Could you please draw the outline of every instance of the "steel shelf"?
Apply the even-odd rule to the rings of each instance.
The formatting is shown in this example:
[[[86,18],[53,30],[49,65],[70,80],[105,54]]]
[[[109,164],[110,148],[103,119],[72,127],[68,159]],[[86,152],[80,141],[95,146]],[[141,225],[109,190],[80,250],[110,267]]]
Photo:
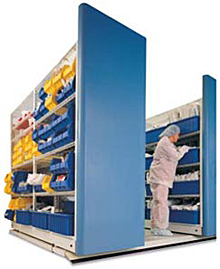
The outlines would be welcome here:
[[[201,196],[198,194],[187,194],[189,195],[185,194],[181,194],[179,195],[168,195],[169,198],[184,198],[185,197],[190,198],[194,198],[195,197],[196,198]],[[154,198],[151,196],[147,196],[144,198],[148,199],[149,198]]]
[[[190,167],[194,167],[195,165],[195,167],[200,165],[200,162],[196,162],[198,163],[192,163],[188,164],[180,165],[177,166],[177,169],[182,168],[184,168],[187,167],[185,168]],[[149,172],[149,168],[148,170],[145,170],[145,172]]]
[[[75,191],[62,191],[58,192],[54,192],[50,193],[46,192],[36,192],[33,194],[34,193],[22,194],[14,194],[11,196],[15,198],[18,197],[32,197],[33,195],[37,197],[53,196],[75,196]]]
[[[76,95],[76,93],[73,93],[72,95],[67,98],[62,102],[56,106],[53,110],[50,111],[45,115],[39,119],[40,120],[35,121],[35,126],[36,126],[48,119],[49,117],[62,107],[69,103],[71,100],[75,99]]]
[[[20,164],[13,166],[12,167],[12,171],[19,169],[21,169],[21,168],[25,170],[29,170],[33,168],[33,160],[31,159],[32,160],[28,160]]]

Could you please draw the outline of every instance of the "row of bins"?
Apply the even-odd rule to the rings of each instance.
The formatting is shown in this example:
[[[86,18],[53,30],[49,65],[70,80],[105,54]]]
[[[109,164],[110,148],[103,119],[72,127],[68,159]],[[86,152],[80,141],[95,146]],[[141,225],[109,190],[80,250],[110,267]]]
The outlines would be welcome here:
[[[178,223],[191,224],[199,224],[200,216],[199,210],[172,210],[170,209],[169,223],[170,222]],[[150,219],[150,210],[151,209],[147,208],[145,210],[145,219],[148,220]]]
[[[32,138],[37,144],[38,142],[38,151],[44,153],[48,152],[65,145],[74,141],[75,137],[75,106],[74,102],[71,102],[68,106],[67,112],[63,115],[59,116],[53,115],[52,121],[50,124],[46,126],[42,125],[37,129],[33,131],[33,135]]]
[[[169,195],[195,195],[199,194],[200,186],[200,181],[198,180],[193,180],[191,181],[186,181],[174,182],[173,184],[173,188],[171,189],[169,189]],[[150,185],[148,184],[146,184],[146,192],[147,196],[152,196],[151,190],[150,189]]]
[[[193,148],[191,149],[179,160],[178,165],[184,165],[194,163],[198,163],[200,158],[199,157],[199,148]],[[145,158],[145,169],[148,170],[150,169],[150,166],[153,160],[153,157],[149,157]]]
[[[56,191],[69,191],[74,190],[75,182],[74,163],[75,165],[75,156],[74,152],[69,152],[66,156],[65,161],[60,158],[53,158],[50,165],[50,172],[53,174],[50,183],[50,188]],[[34,185],[35,192],[43,192],[46,190],[42,189],[42,185],[36,185],[35,187]],[[60,175],[65,176],[65,180],[61,181],[57,180]]]
[[[69,202],[68,208],[69,207],[71,208],[62,213],[52,213],[33,211],[21,210],[17,210],[16,213],[16,222],[19,224],[26,225],[30,225],[37,228],[69,236],[73,236],[74,234],[74,202]]]
[[[147,144],[156,142],[159,140],[159,136],[161,133],[161,132],[165,130],[165,128],[172,124],[175,124],[179,126],[181,131],[181,135],[183,135],[194,132],[199,131],[200,127],[200,117],[198,116],[195,116],[187,118],[174,122],[168,124],[168,125],[158,128],[150,130],[145,133],[145,143]]]

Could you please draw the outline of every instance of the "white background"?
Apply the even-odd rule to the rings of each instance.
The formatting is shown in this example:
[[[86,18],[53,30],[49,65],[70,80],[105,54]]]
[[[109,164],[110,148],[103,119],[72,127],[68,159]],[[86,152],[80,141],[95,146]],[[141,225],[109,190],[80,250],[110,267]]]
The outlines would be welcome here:
[[[3,180],[5,175],[10,169],[10,153],[9,148],[10,136],[9,115],[29,93],[43,78],[77,40],[77,17],[79,1],[67,0],[63,1],[47,0],[30,1],[26,0],[1,1],[0,12],[1,42],[0,57],[1,78],[0,103],[1,152],[0,157],[0,254],[0,265],[9,268],[48,268],[57,268],[71,266],[66,260],[7,234],[11,223],[2,217],[9,201],[9,196],[3,194]],[[147,81],[146,118],[201,97],[202,91],[202,74],[209,74],[218,79],[220,72],[220,46],[219,29],[220,21],[218,1],[187,0],[183,1],[168,0],[134,1],[114,0],[108,1],[104,0],[88,1],[88,3],[141,34],[147,37]],[[194,268],[219,264],[219,242],[208,242],[189,246],[182,246],[173,248],[85,263],[77,266],[88,268],[94,267],[99,268],[119,268],[123,266],[145,268]]]

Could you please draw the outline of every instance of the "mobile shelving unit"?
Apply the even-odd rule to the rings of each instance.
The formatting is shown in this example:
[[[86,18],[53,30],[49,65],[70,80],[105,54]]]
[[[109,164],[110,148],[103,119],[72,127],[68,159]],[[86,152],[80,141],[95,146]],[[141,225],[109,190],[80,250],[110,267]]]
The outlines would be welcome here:
[[[31,197],[33,201],[33,210],[35,225],[26,216],[24,225],[13,220],[10,233],[58,254],[62,255],[75,262],[148,250],[154,248],[215,238],[215,141],[216,137],[215,122],[216,113],[215,100],[215,80],[208,76],[204,76],[203,93],[202,100],[197,101],[202,104],[202,118],[200,115],[200,129],[184,138],[194,140],[200,148],[200,161],[196,164],[200,169],[200,185],[198,194],[201,204],[199,225],[192,225],[172,224],[172,230],[187,234],[177,234],[171,239],[156,238],[149,235],[149,231],[144,227],[148,225],[145,219],[145,155],[145,148],[156,144],[146,145],[145,136],[145,88],[146,66],[146,39],[132,30],[110,18],[87,4],[81,4],[79,10],[78,41],[52,70],[11,115],[11,146],[12,154],[15,143],[22,137],[17,135],[16,129],[23,128],[23,135],[33,129],[33,138],[37,139],[38,134],[41,138],[51,131],[50,127],[56,128],[63,121],[63,127],[72,126],[65,129],[65,134],[57,131],[56,136],[44,143],[38,142],[38,149],[41,153],[26,161],[11,166],[12,173],[22,172],[53,174],[56,169],[69,169],[68,186],[58,185],[52,191],[43,191],[40,186],[32,188],[29,192],[12,193],[12,197]],[[72,63],[76,59],[76,73],[71,83],[71,88],[64,89],[71,94],[64,96],[59,92],[56,106],[47,111],[43,105],[38,106],[43,99],[45,82],[67,61]],[[62,199],[69,197],[72,202],[71,212],[74,217],[72,222],[68,217],[63,223],[58,219],[52,218],[46,223],[47,216],[35,211],[39,199],[48,200],[56,209],[60,208]],[[19,123],[21,127],[13,125],[14,119],[19,118],[23,110],[37,111],[40,109],[41,117],[35,117],[33,125],[25,127],[23,120]],[[64,165],[57,160],[63,155],[68,156]],[[60,232],[60,227],[65,227],[71,233]],[[67,124],[66,120],[70,120],[71,124]],[[56,213],[49,216],[56,217]]]

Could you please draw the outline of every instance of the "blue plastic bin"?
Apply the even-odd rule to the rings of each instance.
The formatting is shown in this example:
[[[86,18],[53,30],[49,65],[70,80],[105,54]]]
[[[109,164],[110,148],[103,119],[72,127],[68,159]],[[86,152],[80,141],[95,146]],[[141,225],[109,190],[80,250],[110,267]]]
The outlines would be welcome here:
[[[53,150],[55,147],[53,144],[52,138],[51,140],[47,142],[41,143],[38,144],[38,151],[43,152],[41,153],[45,153]]]
[[[33,186],[28,184],[29,185],[23,186],[17,186],[16,193],[24,193],[22,194],[27,193],[31,193],[33,189]]]
[[[74,153],[69,151],[68,156],[65,162],[61,162],[61,159],[56,159],[56,158],[52,160],[50,167],[50,171],[53,173],[60,173],[58,174],[68,173],[72,171],[74,171],[74,164],[75,160],[74,157]]]
[[[145,159],[145,170],[149,170],[151,164],[153,160],[153,157],[148,157],[146,158]]]
[[[45,92],[43,87],[42,87],[39,92],[38,95],[38,96],[42,101],[46,101],[45,100],[47,96],[47,93]]]
[[[50,123],[49,125],[44,127],[41,125],[38,130],[38,139],[43,140],[45,140],[54,135],[55,132],[54,131],[52,128],[52,126]]]
[[[50,187],[55,190],[58,191],[69,191],[74,190],[75,185],[74,174],[75,173],[71,172],[67,174],[67,176],[66,180],[57,182],[56,179],[59,174],[53,174],[53,176],[51,180]]]
[[[194,195],[199,194],[200,186],[199,180],[194,180],[192,181],[188,181],[174,182],[173,187],[172,189],[169,189],[169,195]],[[150,188],[150,184],[146,184],[146,192],[147,196],[152,196],[152,194]]]
[[[56,100],[58,104],[59,104],[64,101],[65,97],[64,93],[64,89],[61,89],[63,90],[59,93],[58,94],[56,97]]]
[[[15,211],[13,210],[7,209],[4,215],[5,218],[12,221],[14,220]]]
[[[172,124],[176,124],[180,127],[181,131],[181,134],[179,135],[183,135],[185,134],[194,132],[199,130],[200,128],[200,117],[198,116],[194,116],[192,117],[186,118],[179,121],[178,121],[168,124],[168,126]]]
[[[49,213],[42,212],[32,211],[31,215],[32,217],[32,226],[34,226],[34,227],[46,230],[48,230],[48,215]]]
[[[33,113],[33,116],[35,120],[39,120],[41,117],[41,116],[36,108]]]
[[[46,190],[42,189],[42,185],[35,185],[34,188],[35,192],[46,192],[44,191]]]
[[[70,143],[73,142],[74,138],[74,134],[73,127],[72,125],[67,129],[69,130],[67,130],[61,134],[58,135],[52,139],[54,148],[58,148]]]
[[[190,224],[199,224],[199,210],[170,210],[169,222],[181,223]],[[146,208],[145,209],[145,219],[150,219],[150,209]]]
[[[190,149],[183,157],[178,163],[180,165],[188,164],[192,163],[196,163],[199,162],[199,149],[197,148],[192,148],[194,149]]]
[[[20,210],[16,210],[16,222],[20,224],[27,225],[31,225],[31,213],[30,211]]]
[[[170,192],[171,195],[183,195],[187,194],[191,195],[195,194],[199,194],[200,190],[200,184],[199,180],[194,180],[192,181],[186,181],[178,182],[174,182],[173,187]]]
[[[193,211],[185,210],[171,210],[170,215],[170,222],[180,223],[193,224],[199,224],[199,210],[191,210]]]
[[[175,124],[179,126],[181,130],[181,132],[180,136],[185,134],[195,132],[199,130],[200,128],[200,117],[198,116],[194,116],[192,117],[186,118],[179,121],[176,121],[169,124],[165,126],[150,130],[145,133],[145,138],[146,144],[147,144],[159,141],[159,136],[166,127],[172,124]]]
[[[73,236],[74,234],[74,215],[72,214],[68,214],[57,213],[53,214],[48,214],[48,229],[53,232],[69,236]]]
[[[68,128],[69,128],[69,125],[73,125],[74,123],[74,106],[73,102],[71,102],[68,107],[68,108],[67,112],[63,115],[54,120],[51,124],[51,127],[55,133],[59,133]]]
[[[40,105],[38,110],[41,116],[41,117],[48,113],[49,110],[45,107],[45,101],[42,101]]]
[[[22,189],[20,189],[19,184],[21,182],[25,182],[27,181],[27,177],[29,172],[25,171],[17,171],[15,172],[14,172],[12,176],[12,181],[13,179],[14,183],[12,187],[12,191],[15,193],[20,193],[20,191],[24,191]],[[27,189],[29,188],[25,189],[24,190],[25,191],[30,191]]]
[[[34,140],[37,144],[39,142],[38,131],[36,128],[35,130],[33,130],[32,136],[33,142]]]

